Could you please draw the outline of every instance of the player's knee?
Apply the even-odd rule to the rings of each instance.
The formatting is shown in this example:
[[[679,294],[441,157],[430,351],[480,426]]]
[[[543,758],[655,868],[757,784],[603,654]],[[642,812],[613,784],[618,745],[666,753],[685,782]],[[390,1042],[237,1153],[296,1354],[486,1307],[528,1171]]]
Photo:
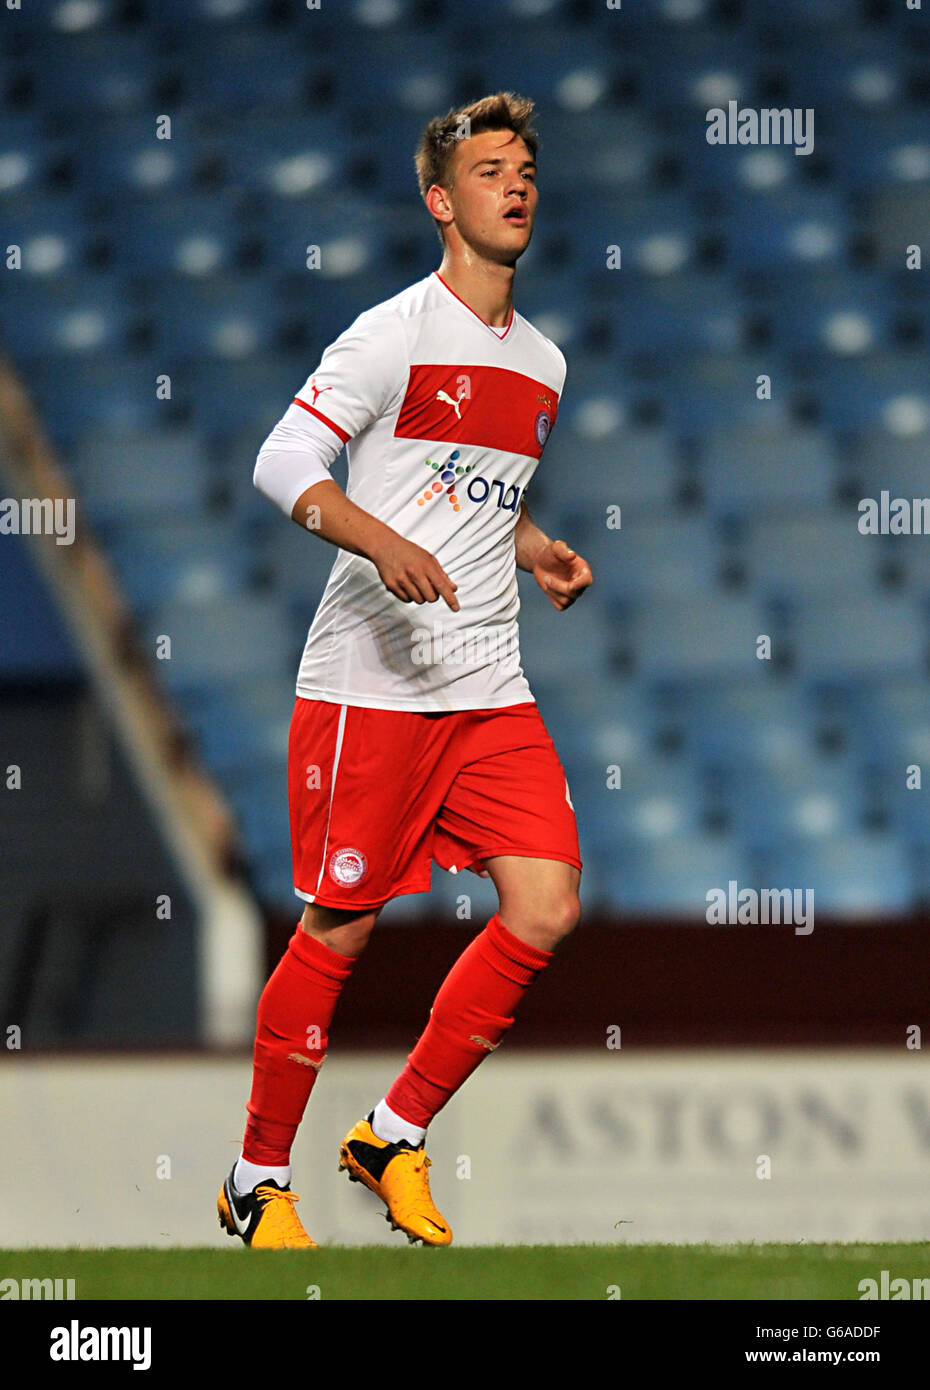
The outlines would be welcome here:
[[[577,925],[581,915],[581,904],[577,892],[569,892],[561,897],[554,910],[550,928],[555,935],[557,940],[561,941],[571,933]]]
[[[307,904],[301,920],[301,927],[309,935],[321,941],[339,954],[355,957],[362,953],[377,919],[380,908],[358,914],[348,911],[327,908],[313,904]]]
[[[571,933],[580,918],[581,906],[577,893],[569,892],[552,898],[544,907],[531,914],[531,920],[527,920],[525,925],[528,930],[524,938],[541,950],[552,952]]]

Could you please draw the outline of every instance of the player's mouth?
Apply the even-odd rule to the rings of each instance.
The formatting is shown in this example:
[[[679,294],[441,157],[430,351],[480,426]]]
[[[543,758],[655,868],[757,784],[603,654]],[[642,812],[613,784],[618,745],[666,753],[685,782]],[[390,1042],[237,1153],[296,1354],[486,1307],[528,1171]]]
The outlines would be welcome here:
[[[504,219],[525,226],[528,221],[528,211],[522,204],[514,207],[504,214]]]

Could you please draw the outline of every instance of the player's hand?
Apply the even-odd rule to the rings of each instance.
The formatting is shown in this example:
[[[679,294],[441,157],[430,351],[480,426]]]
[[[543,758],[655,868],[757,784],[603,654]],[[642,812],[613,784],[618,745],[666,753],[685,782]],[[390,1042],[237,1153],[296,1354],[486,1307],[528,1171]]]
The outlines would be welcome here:
[[[454,594],[457,588],[436,559],[429,551],[398,535],[389,540],[372,558],[382,580],[388,590],[403,601],[416,603],[433,602],[442,597],[453,612],[459,611],[460,604]]]
[[[533,575],[555,608],[561,611],[570,606],[594,580],[589,564],[562,540],[558,539],[550,542],[541,549],[534,564]]]

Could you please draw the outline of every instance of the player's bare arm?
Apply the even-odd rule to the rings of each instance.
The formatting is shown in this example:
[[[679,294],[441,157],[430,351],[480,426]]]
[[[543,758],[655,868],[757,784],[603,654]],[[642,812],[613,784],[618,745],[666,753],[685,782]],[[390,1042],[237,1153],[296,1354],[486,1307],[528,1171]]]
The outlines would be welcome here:
[[[375,565],[386,588],[402,601],[420,604],[443,598],[452,611],[458,611],[459,604],[454,592],[457,588],[432,554],[404,537],[350,500],[334,480],[325,480],[314,484],[299,497],[292,511],[292,519],[305,528],[311,516],[313,523],[309,528],[331,543],[370,560]]]
[[[552,540],[533,522],[524,499],[514,532],[516,562],[519,568],[532,573],[554,607],[561,611],[570,606],[594,580],[589,564],[561,539]]]

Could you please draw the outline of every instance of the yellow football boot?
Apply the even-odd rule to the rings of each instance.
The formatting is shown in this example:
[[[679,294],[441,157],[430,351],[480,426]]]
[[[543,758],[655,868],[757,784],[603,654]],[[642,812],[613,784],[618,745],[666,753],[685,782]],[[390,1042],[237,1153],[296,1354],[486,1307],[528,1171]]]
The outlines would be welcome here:
[[[294,1205],[300,1198],[286,1186],[282,1188],[272,1179],[260,1182],[251,1194],[238,1194],[233,1185],[233,1169],[221,1188],[217,1201],[219,1223],[230,1236],[238,1236],[252,1249],[293,1249],[318,1248],[317,1244],[308,1236],[294,1210]]]
[[[431,1198],[427,1169],[432,1163],[426,1156],[424,1143],[415,1149],[406,1139],[395,1144],[380,1139],[371,1128],[372,1111],[367,1118],[359,1121],[347,1134],[341,1144],[339,1170],[346,1170],[351,1181],[362,1182],[384,1202],[387,1208],[386,1218],[392,1228],[404,1231],[410,1243],[421,1242],[432,1247],[451,1244],[452,1232],[445,1218],[438,1212]]]

